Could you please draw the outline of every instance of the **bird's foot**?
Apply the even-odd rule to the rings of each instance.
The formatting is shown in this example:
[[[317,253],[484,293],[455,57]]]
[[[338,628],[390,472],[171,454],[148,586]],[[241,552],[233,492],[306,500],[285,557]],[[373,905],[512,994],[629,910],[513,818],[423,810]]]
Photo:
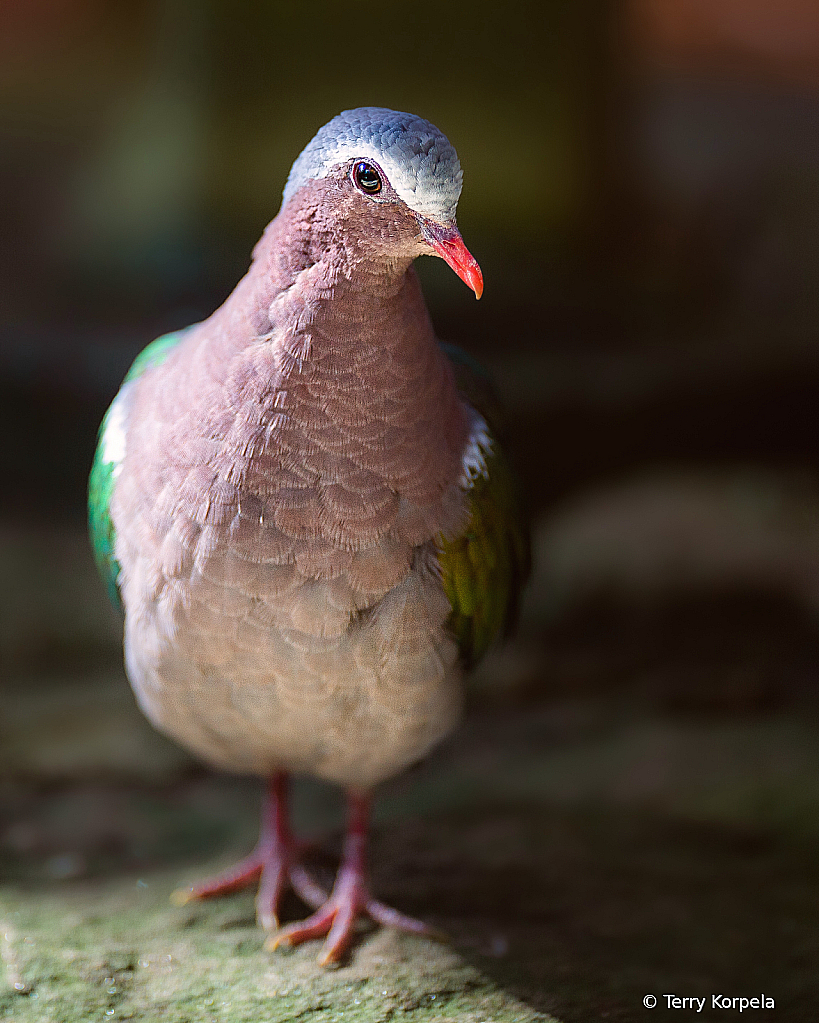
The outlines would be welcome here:
[[[358,917],[366,916],[381,925],[440,940],[447,940],[443,933],[421,921],[408,916],[371,897],[364,873],[349,866],[342,866],[331,895],[317,911],[304,920],[287,925],[269,938],[265,947],[276,949],[285,944],[294,945],[327,935],[319,960],[322,965],[336,963],[343,957],[352,942]]]
[[[230,894],[248,887],[258,879],[259,885],[256,900],[256,914],[259,925],[268,931],[278,927],[278,914],[281,901],[288,886],[311,908],[322,906],[328,898],[326,891],[314,881],[300,861],[308,845],[296,841],[290,832],[287,817],[286,776],[280,774],[271,779],[263,809],[261,836],[256,847],[249,855],[227,870],[203,881],[175,891],[170,898],[177,905]]]
[[[174,904],[181,906],[191,902],[227,895],[245,889],[258,880],[259,884],[256,900],[256,914],[259,925],[266,930],[274,930],[278,925],[278,915],[280,904],[288,886],[310,907],[317,908],[327,900],[327,892],[316,883],[299,860],[301,849],[297,844],[284,848],[278,847],[272,848],[260,842],[251,854],[223,872],[197,883],[173,892],[171,898]]]
[[[373,898],[369,889],[366,861],[366,847],[368,827],[369,798],[352,792],[349,798],[351,811],[342,862],[331,894],[315,912],[305,920],[287,925],[268,939],[267,947],[273,950],[285,944],[294,945],[326,935],[326,940],[318,961],[324,966],[339,961],[351,945],[358,917],[366,916],[381,925],[440,940],[448,940],[445,935],[425,923],[405,915]]]

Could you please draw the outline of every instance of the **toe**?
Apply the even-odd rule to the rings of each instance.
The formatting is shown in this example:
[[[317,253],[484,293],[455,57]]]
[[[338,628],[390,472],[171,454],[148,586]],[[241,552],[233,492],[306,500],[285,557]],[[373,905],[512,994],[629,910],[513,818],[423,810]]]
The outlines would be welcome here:
[[[324,966],[338,962],[344,955],[349,948],[352,941],[357,913],[354,905],[348,903],[340,908],[336,914],[319,958],[319,963]]]
[[[287,869],[285,864],[280,861],[267,862],[263,870],[256,900],[256,914],[259,925],[265,930],[273,930],[278,927],[278,908],[287,883]]]
[[[338,911],[335,905],[328,903],[318,911],[302,921],[290,924],[281,929],[268,940],[266,947],[272,951],[284,944],[294,945],[323,936],[329,932]]]
[[[446,933],[420,920],[410,917],[387,905],[375,899],[369,899],[366,906],[366,911],[371,918],[380,925],[427,937],[443,943],[449,943],[450,939]]]
[[[182,906],[192,901],[230,894],[248,887],[262,875],[263,860],[255,850],[252,854],[222,873],[195,884],[174,891],[171,896],[171,900],[175,905]]]
[[[328,901],[329,893],[318,884],[301,864],[294,864],[291,868],[289,874],[290,884],[298,896],[309,906],[314,909],[318,909]]]

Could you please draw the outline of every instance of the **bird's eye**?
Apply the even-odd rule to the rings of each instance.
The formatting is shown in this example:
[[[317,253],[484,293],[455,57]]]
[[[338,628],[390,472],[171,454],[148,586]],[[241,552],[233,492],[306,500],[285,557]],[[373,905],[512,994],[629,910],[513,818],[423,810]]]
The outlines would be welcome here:
[[[353,175],[354,181],[357,187],[366,194],[373,195],[378,193],[382,187],[382,181],[380,175],[373,166],[365,162],[361,162],[355,165]]]

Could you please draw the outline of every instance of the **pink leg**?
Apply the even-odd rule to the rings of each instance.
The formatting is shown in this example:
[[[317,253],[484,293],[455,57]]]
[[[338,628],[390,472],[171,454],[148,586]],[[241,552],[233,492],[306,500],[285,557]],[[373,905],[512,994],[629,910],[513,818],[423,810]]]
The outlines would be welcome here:
[[[312,908],[319,906],[327,899],[326,892],[315,883],[301,864],[297,862],[301,849],[290,832],[288,802],[288,778],[284,772],[278,772],[268,782],[263,803],[260,835],[257,845],[249,855],[227,870],[190,887],[177,890],[171,897],[174,904],[183,905],[191,901],[229,894],[246,888],[259,878],[259,886],[256,901],[257,920],[262,927],[268,930],[278,927],[278,910],[281,899],[288,885]]]
[[[371,897],[367,877],[367,841],[369,829],[370,798],[366,794],[350,792],[348,796],[349,806],[349,817],[342,862],[330,897],[308,919],[286,926],[268,940],[268,948],[275,949],[283,944],[297,945],[304,941],[327,935],[319,961],[325,966],[342,958],[352,942],[355,923],[359,916],[366,915],[378,923],[412,933],[445,940],[445,936],[422,922],[404,915]]]

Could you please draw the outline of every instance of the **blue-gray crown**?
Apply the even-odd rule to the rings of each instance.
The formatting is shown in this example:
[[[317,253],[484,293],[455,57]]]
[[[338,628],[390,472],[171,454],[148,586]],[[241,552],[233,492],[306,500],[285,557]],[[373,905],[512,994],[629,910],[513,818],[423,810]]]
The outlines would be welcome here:
[[[352,159],[374,160],[380,165],[398,196],[420,215],[444,222],[454,220],[462,183],[462,172],[456,151],[442,133],[428,121],[411,114],[374,107],[361,107],[341,113],[321,128],[294,163],[284,190],[285,202],[303,185],[311,180],[324,177],[335,167]]]

